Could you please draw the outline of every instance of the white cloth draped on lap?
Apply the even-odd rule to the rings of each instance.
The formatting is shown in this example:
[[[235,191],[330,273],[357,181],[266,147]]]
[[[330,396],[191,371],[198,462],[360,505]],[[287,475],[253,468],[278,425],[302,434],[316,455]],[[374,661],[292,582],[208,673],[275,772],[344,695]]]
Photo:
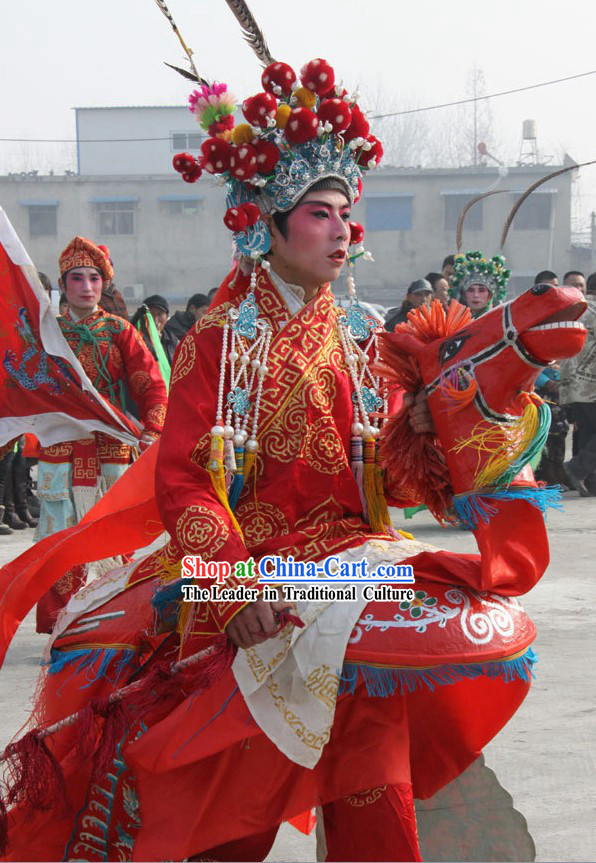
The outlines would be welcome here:
[[[255,720],[263,731],[289,759],[311,769],[317,764],[331,733],[343,660],[350,635],[367,601],[362,596],[362,589],[358,586],[356,602],[297,602],[295,610],[306,626],[302,629],[289,626],[273,638],[246,650],[239,650],[233,665],[233,671],[240,690]],[[437,551],[431,545],[403,539],[397,540],[370,540],[362,545],[334,555],[341,561],[356,561],[367,557],[369,572],[380,564],[397,563],[422,551]]]

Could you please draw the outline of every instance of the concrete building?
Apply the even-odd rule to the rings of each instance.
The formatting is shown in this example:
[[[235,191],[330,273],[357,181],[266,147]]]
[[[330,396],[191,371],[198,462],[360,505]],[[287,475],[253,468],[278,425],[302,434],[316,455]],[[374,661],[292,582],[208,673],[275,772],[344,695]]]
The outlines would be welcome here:
[[[82,176],[137,175],[170,175],[172,170],[172,158],[175,153],[190,150],[196,152],[205,136],[188,107],[182,106],[125,106],[121,107],[85,107],[75,108],[77,147],[77,173]]]
[[[368,177],[363,199],[354,209],[354,215],[366,228],[365,244],[373,253],[376,263],[358,277],[358,283],[382,302],[393,302],[394,295],[401,296],[405,285],[431,271],[440,271],[443,257],[455,251],[455,231],[459,215],[470,199],[495,186],[500,174],[495,167],[478,166],[455,169],[414,169],[386,167],[375,171]],[[544,184],[524,202],[513,221],[503,252],[513,273],[509,290],[516,295],[530,286],[536,273],[543,269],[552,269],[561,274],[569,268],[571,247],[571,187],[573,170]],[[495,188],[505,190],[481,201],[468,211],[463,232],[462,251],[481,249],[486,255],[498,254],[502,230],[510,210],[521,193],[536,180],[555,170],[556,166],[511,167]]]
[[[116,279],[132,308],[141,297],[157,292],[180,300],[218,284],[230,267],[231,237],[222,222],[226,199],[214,178],[206,174],[194,185],[186,185],[170,166],[173,154],[182,150],[197,151],[202,136],[191,113],[184,107],[143,107],[135,108],[76,108],[79,174],[71,176],[0,176],[0,204],[4,207],[36,265],[56,281],[58,253],[76,232],[109,246],[115,266]],[[357,264],[357,282],[362,299],[396,306],[410,281],[440,267],[444,256],[455,251],[455,229],[459,213],[470,198],[494,186],[499,179],[497,168],[482,166],[453,169],[398,168],[389,166],[374,170],[367,179],[363,198],[355,207],[352,216],[366,227],[365,245],[374,254],[375,264]],[[512,289],[515,294],[528,287],[539,270],[549,268],[562,275],[571,265],[571,171],[546,183],[523,204],[511,228],[504,252],[513,272]],[[467,215],[463,238],[463,250],[480,249],[490,256],[498,251],[503,224],[518,195],[535,181],[557,167],[528,165],[509,169],[496,188],[506,190],[479,203]]]

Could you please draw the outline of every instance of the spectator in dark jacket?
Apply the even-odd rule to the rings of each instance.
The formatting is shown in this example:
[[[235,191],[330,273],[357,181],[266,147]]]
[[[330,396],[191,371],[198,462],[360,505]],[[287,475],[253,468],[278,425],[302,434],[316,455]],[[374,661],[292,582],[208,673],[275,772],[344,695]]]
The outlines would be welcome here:
[[[209,300],[207,296],[202,294],[195,294],[189,299],[185,312],[177,311],[170,317],[165,326],[165,331],[180,341],[194,324],[203,317],[209,306]]]
[[[385,325],[386,330],[392,332],[397,324],[406,322],[409,311],[424,304],[429,304],[433,295],[433,291],[430,282],[425,279],[419,279],[412,282],[409,287],[405,298],[401,306],[398,310],[391,310],[388,315]]]

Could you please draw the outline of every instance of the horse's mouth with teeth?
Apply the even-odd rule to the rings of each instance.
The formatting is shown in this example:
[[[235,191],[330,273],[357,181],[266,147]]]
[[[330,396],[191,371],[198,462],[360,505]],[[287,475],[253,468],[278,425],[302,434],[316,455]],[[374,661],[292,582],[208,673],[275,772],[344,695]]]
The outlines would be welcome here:
[[[545,318],[539,323],[519,334],[520,341],[529,354],[539,362],[546,364],[559,359],[569,358],[577,354],[581,349],[585,340],[586,328],[578,319],[583,313],[585,309],[585,302],[573,302]]]

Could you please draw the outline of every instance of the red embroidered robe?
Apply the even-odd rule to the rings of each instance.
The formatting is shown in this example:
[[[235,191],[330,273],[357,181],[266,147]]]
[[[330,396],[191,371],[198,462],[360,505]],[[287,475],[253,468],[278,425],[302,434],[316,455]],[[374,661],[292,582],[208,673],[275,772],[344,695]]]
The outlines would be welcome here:
[[[126,382],[132,396],[138,404],[144,429],[157,435],[162,430],[166,412],[167,392],[155,360],[146,347],[141,336],[133,326],[119,317],[99,309],[76,324],[86,326],[90,335],[85,339],[70,328],[73,322],[69,314],[58,320],[64,335],[98,392],[119,409],[124,410],[119,382]],[[130,447],[116,439],[102,433],[96,433],[95,438],[99,460],[103,462],[126,464],[130,461]],[[41,448],[41,460],[53,463],[66,462],[72,460],[73,442],[67,441],[48,447]]]
[[[338,332],[338,311],[329,285],[322,288],[314,299],[292,317],[283,299],[264,271],[259,272],[255,294],[260,317],[272,324],[273,331],[259,415],[257,468],[247,481],[235,510],[244,538],[239,535],[213,489],[207,467],[210,448],[210,430],[215,421],[224,318],[230,303],[219,306],[205,316],[181,342],[172,372],[169,408],[160,447],[156,478],[156,488],[162,519],[172,538],[166,559],[174,561],[184,554],[199,555],[206,559],[234,562],[271,554],[290,555],[302,561],[316,560],[360,544],[375,535],[363,519],[359,493],[349,463],[352,416],[352,386]],[[196,617],[195,634],[221,632],[245,603],[202,603]],[[247,278],[238,278],[232,305],[237,305],[247,295]],[[132,579],[145,577],[155,562],[149,560]],[[235,586],[234,576],[226,580],[226,586]]]

